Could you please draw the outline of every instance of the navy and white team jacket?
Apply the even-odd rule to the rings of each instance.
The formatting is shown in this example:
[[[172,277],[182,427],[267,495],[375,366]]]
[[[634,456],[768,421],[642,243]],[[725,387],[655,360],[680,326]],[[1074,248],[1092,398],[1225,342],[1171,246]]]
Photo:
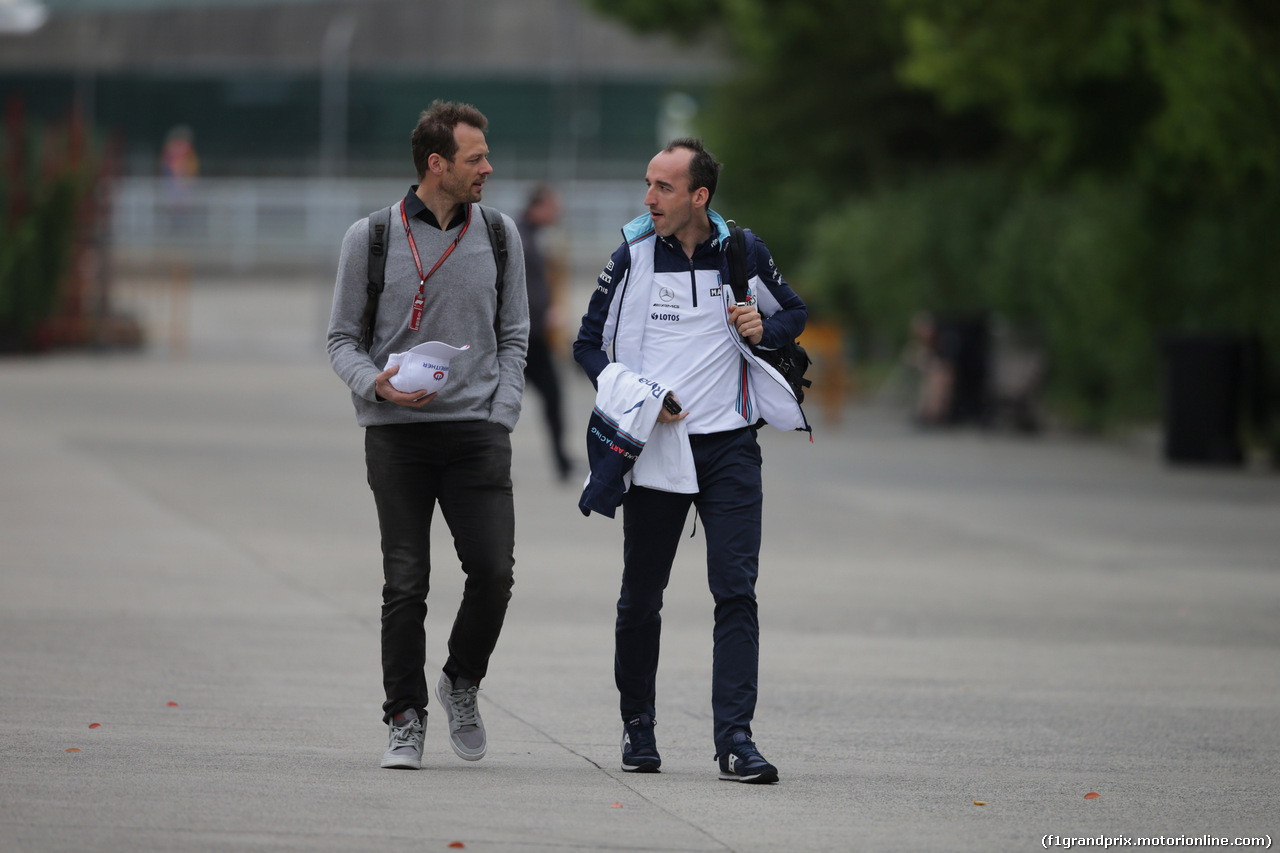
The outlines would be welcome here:
[[[671,388],[689,414],[685,421],[690,435],[720,432],[755,425],[761,417],[780,430],[810,429],[787,381],[753,352],[729,321],[728,310],[734,304],[727,264],[728,229],[721,215],[708,211],[713,233],[689,258],[676,239],[658,237],[648,213],[623,226],[623,241],[599,277],[574,346],[574,357],[597,387],[600,373],[611,361]],[[764,319],[760,350],[776,349],[801,334],[808,316],[804,303],[781,276],[765,244],[750,231],[746,232],[748,286]]]
[[[612,518],[631,482],[664,491],[694,494],[698,492],[697,475],[684,420],[664,425],[656,422],[668,389],[631,371],[615,361],[606,366],[598,376],[597,396],[587,431],[589,473],[578,505],[584,516],[593,511]]]

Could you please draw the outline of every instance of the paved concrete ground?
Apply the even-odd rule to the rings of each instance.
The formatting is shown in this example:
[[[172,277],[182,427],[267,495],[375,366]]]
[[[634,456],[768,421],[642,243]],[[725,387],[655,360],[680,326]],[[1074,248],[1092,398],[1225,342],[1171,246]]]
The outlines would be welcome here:
[[[65,355],[0,363],[0,851],[442,851],[459,841],[470,851],[1017,851],[1041,848],[1043,836],[1275,836],[1280,819],[1280,476],[1257,473],[1167,469],[1149,448],[1068,439],[916,433],[883,412],[852,408],[841,425],[819,425],[813,445],[798,435],[764,434],[768,519],[759,588],[764,641],[756,738],[783,778],[767,788],[716,780],[709,720],[710,604],[700,563],[701,530],[684,545],[667,601],[659,702],[663,773],[638,777],[620,773],[610,631],[620,565],[620,523],[578,514],[575,490],[553,482],[534,396],[515,435],[518,527],[517,582],[509,620],[480,699],[492,745],[484,762],[461,763],[448,748],[440,715],[431,716],[423,772],[380,771],[379,578],[375,520],[347,394],[318,352],[324,292],[195,289],[189,357]],[[437,667],[462,583],[439,524],[428,655]],[[590,389],[573,379],[575,449]]]

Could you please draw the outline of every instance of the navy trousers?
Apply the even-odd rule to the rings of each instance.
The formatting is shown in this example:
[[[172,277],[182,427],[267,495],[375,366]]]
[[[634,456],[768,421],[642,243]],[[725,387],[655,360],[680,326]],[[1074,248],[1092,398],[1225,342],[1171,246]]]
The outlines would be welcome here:
[[[430,581],[430,530],[437,503],[451,532],[461,567],[466,576],[462,600],[453,623],[444,670],[454,681],[460,676],[477,682],[484,676],[503,624],[513,584],[514,522],[510,436],[504,426],[483,421],[391,424],[366,428],[365,445],[368,480],[377,506],[383,555],[384,580],[381,625],[382,663],[385,694],[384,721],[412,706],[423,713],[429,697],[425,674],[425,622]]]
[[[749,738],[756,705],[759,650],[759,626],[755,593],[761,537],[762,494],[761,455],[754,431],[746,428],[737,431],[690,436],[700,491],[696,495],[678,494],[633,486],[623,498],[624,566],[615,633],[615,679],[620,695],[620,708],[624,721],[643,713],[655,716],[656,688],[663,596],[691,504],[703,523],[707,549],[707,577],[714,604],[712,704],[717,755],[731,747],[734,733],[742,730]]]

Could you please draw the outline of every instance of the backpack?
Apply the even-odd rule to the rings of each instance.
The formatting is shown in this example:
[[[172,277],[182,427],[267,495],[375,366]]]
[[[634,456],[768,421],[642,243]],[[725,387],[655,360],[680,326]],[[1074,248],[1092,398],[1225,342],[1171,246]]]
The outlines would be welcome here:
[[[792,340],[775,350],[755,350],[756,355],[780,373],[790,386],[798,403],[804,403],[804,389],[812,385],[812,381],[803,377],[812,361],[798,341]],[[747,301],[748,285],[745,238],[744,230],[729,219],[730,239],[727,252],[731,288],[738,303]]]
[[[374,323],[379,299],[384,288],[388,233],[395,204],[372,213],[368,219],[369,232],[367,301],[361,323],[361,346],[367,352],[371,350]],[[497,270],[495,286],[498,294],[498,310],[501,310],[502,286],[508,254],[505,231],[501,217],[497,211],[482,205],[478,205],[489,234]]]

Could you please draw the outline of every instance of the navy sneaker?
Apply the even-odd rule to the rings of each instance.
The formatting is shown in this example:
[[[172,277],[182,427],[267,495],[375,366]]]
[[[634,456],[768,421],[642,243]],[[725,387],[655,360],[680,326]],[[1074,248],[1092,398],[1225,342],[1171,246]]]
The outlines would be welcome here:
[[[626,772],[651,773],[659,772],[661,760],[657,750],[654,730],[655,720],[647,714],[641,714],[628,721],[624,721],[624,731],[621,742],[622,761],[621,769]]]
[[[758,784],[774,783],[778,781],[778,769],[763,758],[754,744],[744,732],[736,732],[734,736],[734,742],[732,747],[718,756],[719,764],[719,779]]]

